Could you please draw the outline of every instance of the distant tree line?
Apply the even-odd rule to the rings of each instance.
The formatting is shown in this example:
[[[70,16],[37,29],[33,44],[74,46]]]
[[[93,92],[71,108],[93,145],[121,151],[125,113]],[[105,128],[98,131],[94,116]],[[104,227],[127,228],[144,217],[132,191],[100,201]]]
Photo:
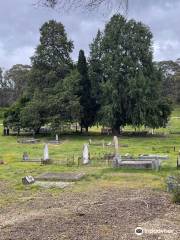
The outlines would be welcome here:
[[[180,104],[180,59],[177,59],[177,61],[164,61],[158,62],[156,63],[158,68],[159,68],[163,75],[162,81],[163,87],[163,94],[171,99],[171,101],[175,104]]]
[[[3,73],[2,69],[0,67],[0,107],[7,107],[11,105],[22,95],[25,88],[26,88],[28,79],[28,75],[30,71],[31,67],[27,65],[26,65],[19,64],[15,65],[10,69],[6,71]]]
[[[47,125],[56,131],[63,124],[79,123],[81,130],[85,130],[97,123],[112,128],[114,133],[119,133],[122,127],[129,125],[136,127],[144,126],[154,128],[165,127],[171,112],[171,104],[170,100],[165,93],[163,87],[163,74],[160,68],[153,62],[152,43],[152,34],[147,26],[139,22],[132,20],[128,21],[122,15],[114,15],[106,25],[104,31],[99,31],[90,46],[90,53],[87,60],[83,50],[80,50],[79,55],[78,62],[74,63],[71,58],[71,54],[74,46],[72,41],[68,38],[63,24],[52,20],[43,24],[40,30],[40,42],[36,49],[34,56],[31,58],[32,64],[31,68],[17,65],[6,74],[9,78],[15,82],[14,88],[14,99],[17,100],[5,114],[4,125],[17,130],[28,129],[38,133],[42,126]],[[17,72],[19,77],[15,78]],[[19,68],[22,70],[18,73]]]

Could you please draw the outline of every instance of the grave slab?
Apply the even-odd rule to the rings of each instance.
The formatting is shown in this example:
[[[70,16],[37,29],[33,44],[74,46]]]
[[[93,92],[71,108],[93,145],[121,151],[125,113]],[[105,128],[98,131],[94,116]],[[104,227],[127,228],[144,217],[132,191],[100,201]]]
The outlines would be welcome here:
[[[117,167],[124,167],[128,168],[141,169],[152,169],[152,161],[147,161],[149,160],[144,161],[132,160],[125,160],[127,161],[122,161],[115,165]]]
[[[44,181],[37,181],[33,184],[40,187],[49,189],[50,188],[56,188],[63,189],[67,187],[73,186],[74,182],[60,182]]]
[[[25,144],[34,144],[40,142],[40,140],[39,139],[29,138],[21,138],[17,140],[18,143]]]
[[[161,155],[150,154],[146,155],[141,155],[137,158],[140,160],[142,159],[145,160],[149,160],[158,159],[162,161],[166,160],[170,160],[169,159],[168,155]]]
[[[77,181],[81,179],[85,176],[85,173],[45,173],[40,175],[35,178],[36,181],[52,181],[59,182],[57,181],[70,182]]]

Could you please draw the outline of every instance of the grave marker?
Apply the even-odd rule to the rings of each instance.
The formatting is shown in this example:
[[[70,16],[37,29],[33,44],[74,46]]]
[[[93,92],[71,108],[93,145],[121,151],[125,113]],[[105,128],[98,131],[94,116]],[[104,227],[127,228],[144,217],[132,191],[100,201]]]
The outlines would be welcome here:
[[[89,162],[89,151],[88,144],[84,144],[83,149],[83,164],[88,164]]]
[[[27,176],[23,178],[22,179],[22,183],[25,185],[33,184],[35,181],[33,177],[31,176]]]

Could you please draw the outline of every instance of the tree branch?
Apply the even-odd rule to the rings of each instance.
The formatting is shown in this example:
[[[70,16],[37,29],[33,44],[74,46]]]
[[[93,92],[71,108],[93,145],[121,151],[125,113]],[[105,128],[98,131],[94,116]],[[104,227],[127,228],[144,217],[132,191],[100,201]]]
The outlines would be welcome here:
[[[69,10],[76,9],[74,8],[79,8],[84,9],[90,11],[94,11],[95,9],[99,9],[100,7],[104,7],[107,9],[116,9],[117,11],[121,11],[119,10],[122,9],[127,13],[128,8],[128,4],[129,0],[38,0],[37,4],[52,8],[54,8],[58,7],[58,9]]]

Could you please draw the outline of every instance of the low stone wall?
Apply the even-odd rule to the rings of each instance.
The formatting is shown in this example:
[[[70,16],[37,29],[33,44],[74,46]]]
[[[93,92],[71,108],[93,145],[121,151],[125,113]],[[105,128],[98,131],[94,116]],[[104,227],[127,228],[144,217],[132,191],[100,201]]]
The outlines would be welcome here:
[[[113,161],[113,167],[119,168],[121,167],[137,169],[149,169],[159,171],[160,169],[161,161],[159,159],[155,158],[150,160],[144,159],[131,159],[133,158],[127,159],[129,158],[123,159],[125,158],[119,159],[115,157]]]

